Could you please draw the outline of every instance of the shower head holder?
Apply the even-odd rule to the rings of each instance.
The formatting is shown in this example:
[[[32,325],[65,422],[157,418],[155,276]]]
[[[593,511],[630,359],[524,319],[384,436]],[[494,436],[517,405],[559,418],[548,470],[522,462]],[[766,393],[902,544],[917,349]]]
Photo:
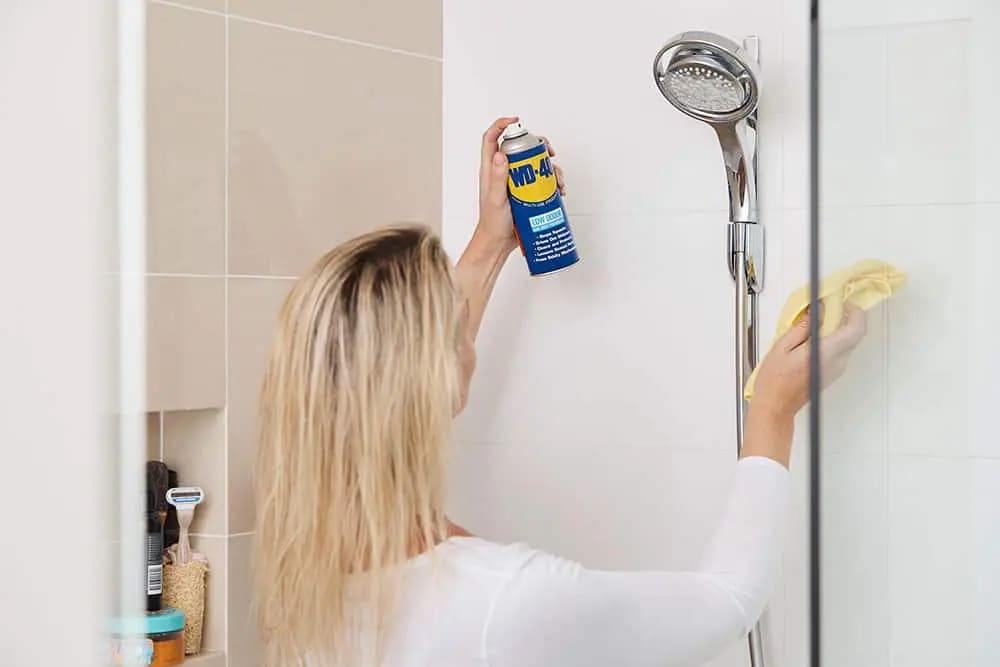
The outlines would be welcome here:
[[[763,288],[764,251],[763,230],[760,226],[757,199],[757,109],[762,87],[758,63],[759,43],[757,36],[746,37],[742,46],[724,36],[704,31],[688,31],[675,36],[660,48],[653,61],[653,78],[662,96],[687,116],[709,124],[716,132],[722,150],[730,199],[729,266],[734,278],[740,269],[746,273],[748,287],[756,293]]]

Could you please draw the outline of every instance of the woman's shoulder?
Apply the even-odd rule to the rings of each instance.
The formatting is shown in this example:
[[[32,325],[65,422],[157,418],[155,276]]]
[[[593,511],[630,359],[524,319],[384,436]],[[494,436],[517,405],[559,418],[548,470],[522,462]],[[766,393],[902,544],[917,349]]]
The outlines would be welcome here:
[[[456,536],[443,541],[435,550],[435,556],[455,566],[501,577],[512,576],[521,570],[534,559],[548,555],[521,542],[509,543],[495,542],[476,537]]]

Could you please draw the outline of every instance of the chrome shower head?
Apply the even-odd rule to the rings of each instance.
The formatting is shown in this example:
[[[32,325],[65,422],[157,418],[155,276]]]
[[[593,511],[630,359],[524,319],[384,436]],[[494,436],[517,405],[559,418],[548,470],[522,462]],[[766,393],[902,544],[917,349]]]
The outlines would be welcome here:
[[[691,117],[708,123],[716,130],[722,147],[730,193],[730,220],[734,222],[757,222],[756,181],[756,114],[760,91],[760,82],[756,54],[756,38],[748,38],[745,48],[720,35],[701,31],[689,31],[675,36],[659,50],[653,62],[654,81],[662,95],[676,108]]]
[[[712,123],[729,123],[745,118],[755,110],[759,97],[759,79],[755,57],[734,42],[722,36],[702,31],[689,31],[676,36],[661,48],[654,60],[654,78],[662,95],[681,111],[697,119]]]

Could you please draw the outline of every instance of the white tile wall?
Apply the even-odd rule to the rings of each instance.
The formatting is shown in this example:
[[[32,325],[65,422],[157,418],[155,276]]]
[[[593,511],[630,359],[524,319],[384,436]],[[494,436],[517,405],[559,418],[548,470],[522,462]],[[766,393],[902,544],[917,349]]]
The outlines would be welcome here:
[[[890,634],[891,664],[918,667],[973,665],[973,630],[972,603],[975,579],[973,566],[974,506],[973,470],[976,464],[966,459],[898,456],[892,458],[889,481],[890,559]]]
[[[1000,154],[1000,129],[996,122],[996,111],[1000,106],[1000,79],[997,75],[996,35],[1000,20],[1000,4],[994,0],[971,0],[973,7],[972,14],[973,18],[971,39],[970,78],[975,82],[970,91],[970,115],[974,129],[973,149],[975,154],[975,172],[977,201],[1000,202],[1000,180],[997,176],[996,156]]]
[[[530,279],[519,256],[513,257],[499,284],[481,337],[479,365],[470,406],[457,425],[460,440],[500,442],[546,441],[565,438],[604,445],[620,441],[669,443],[690,447],[726,447],[734,408],[728,392],[718,390],[730,382],[729,352],[732,347],[732,287],[725,265],[725,211],[706,213],[672,213],[604,218],[579,215],[571,217],[583,260],[571,273],[546,279]],[[707,425],[689,408],[692,404],[705,406],[721,418]],[[534,411],[523,392],[545,386],[545,400]],[[696,353],[706,349],[719,350],[709,359]]]
[[[888,78],[885,94],[879,97],[887,100],[888,154],[888,169],[884,183],[886,201],[893,204],[916,202],[923,203],[967,202],[971,200],[975,186],[972,155],[973,128],[969,120],[970,89],[974,84],[970,68],[970,27],[968,21],[948,21],[895,28],[887,30]]]
[[[973,467],[973,493],[969,510],[972,514],[973,528],[973,560],[971,569],[974,573],[973,636],[975,663],[978,667],[1000,664],[1000,614],[996,613],[997,602],[1000,598],[1000,570],[997,566],[1000,561],[1000,506],[1000,460],[977,460]]]
[[[454,518],[489,538],[527,541],[597,567],[680,567],[696,559],[725,491],[732,464],[732,289],[725,267],[725,185],[714,133],[663,102],[650,79],[651,58],[664,40],[686,28],[761,35],[765,86],[761,111],[761,195],[769,258],[761,328],[769,333],[786,294],[808,277],[808,3],[782,0],[606,3],[444,0],[444,238],[450,252],[458,254],[474,225],[479,135],[495,116],[518,113],[529,128],[550,135],[570,184],[567,204],[583,260],[570,274],[530,280],[520,257],[513,257],[501,278],[480,339],[480,364],[469,407],[458,423],[450,505]],[[1000,579],[986,565],[1000,548],[996,516],[1000,442],[989,419],[999,401],[1000,356],[994,347],[1000,316],[989,304],[1000,276],[994,257],[1000,236],[1000,182],[994,166],[1000,143],[992,112],[1000,95],[993,41],[1000,14],[993,0],[828,0],[823,6],[822,271],[872,256],[892,261],[911,274],[906,290],[870,315],[869,333],[842,381],[824,397],[825,648],[829,664],[858,666],[993,665],[1000,654],[999,629],[988,612],[1000,596]],[[808,662],[807,464],[802,418],[793,468],[794,508],[782,583],[768,620],[769,667],[802,667]],[[735,645],[712,666],[746,666],[745,647]],[[966,569],[946,580],[927,572],[960,564]],[[531,18],[518,30],[508,18],[518,13]]]
[[[886,89],[888,84],[887,59],[887,42],[884,29],[854,28],[827,32],[822,35],[821,73],[822,87],[820,150],[822,155],[821,186],[821,205],[826,206],[879,204],[886,202],[885,183],[891,168],[887,154],[888,129]]]
[[[887,472],[885,452],[879,438],[868,440],[858,437],[848,444],[825,438],[827,454],[823,463],[824,483],[831,492],[824,495],[822,576],[823,588],[823,655],[825,664],[857,667],[878,667],[887,665],[887,640],[889,625],[889,576],[888,547],[889,524],[886,514],[887,492]],[[839,490],[836,498],[830,497],[834,490]]]
[[[444,238],[450,252],[459,253],[475,222],[478,140],[485,126],[498,115],[517,113],[529,128],[550,136],[568,179],[567,207],[583,260],[572,272],[546,279],[530,280],[520,257],[513,257],[501,277],[479,341],[479,367],[466,413],[458,420],[450,505],[455,519],[494,539],[526,541],[601,568],[689,567],[695,563],[724,500],[735,459],[733,380],[733,290],[725,259],[727,198],[719,147],[712,129],[681,114],[660,97],[651,78],[652,57],[667,38],[687,29],[715,30],[735,38],[754,33],[761,37],[765,92],[761,105],[760,200],[768,241],[767,289],[761,303],[763,331],[771,332],[786,291],[783,264],[787,202],[804,207],[801,177],[806,165],[805,10],[784,13],[781,0],[736,3],[708,0],[695,7],[677,2],[578,3],[570,1],[493,3],[444,0]],[[803,608],[786,609],[783,583],[767,622],[770,665],[783,666],[785,617]],[[715,667],[738,667],[748,662],[742,643],[711,664]],[[531,16],[521,31],[511,28],[510,15]],[[788,32],[796,32],[793,54],[784,50]],[[782,166],[786,159],[794,161],[794,176]]]
[[[996,306],[996,289],[1000,281],[1000,265],[993,256],[1000,245],[1000,204],[982,205],[975,206],[975,222],[972,227],[971,274],[969,278],[969,301],[975,311],[969,315],[967,334],[969,342],[964,363],[969,370],[967,394],[969,412],[965,419],[969,422],[972,455],[1000,459],[1000,437],[996,429],[995,420],[991,419],[1000,404],[1000,359],[996,346],[997,334],[1000,329],[1000,310]]]
[[[688,568],[695,565],[727,496],[727,487],[735,462],[726,452],[613,442],[602,448],[589,448],[574,442],[556,441],[547,443],[457,444],[451,476],[450,517],[487,538],[504,541],[523,541],[598,568],[615,569]]]
[[[996,489],[1000,443],[993,418],[1000,395],[1000,354],[996,350],[998,265],[992,256],[996,244],[1000,177],[995,160],[1000,141],[993,117],[999,90],[994,36],[1000,24],[1000,9],[990,0],[947,2],[943,0],[845,0],[821,3],[829,10],[823,52],[824,179],[821,264],[824,272],[863,256],[882,257],[909,272],[908,286],[872,316],[870,332],[844,380],[824,396],[824,508],[824,651],[830,663],[898,667],[984,667],[1000,660],[995,608],[1000,596],[1000,513]]]

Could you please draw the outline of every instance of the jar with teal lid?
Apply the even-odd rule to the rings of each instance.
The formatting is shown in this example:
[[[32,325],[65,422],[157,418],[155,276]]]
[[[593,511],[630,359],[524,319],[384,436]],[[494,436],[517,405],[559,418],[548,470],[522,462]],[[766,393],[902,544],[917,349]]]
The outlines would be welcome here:
[[[109,667],[173,667],[184,662],[184,615],[181,610],[167,607],[155,612],[148,612],[143,616],[112,618],[109,625],[109,633],[111,637],[111,646]]]

